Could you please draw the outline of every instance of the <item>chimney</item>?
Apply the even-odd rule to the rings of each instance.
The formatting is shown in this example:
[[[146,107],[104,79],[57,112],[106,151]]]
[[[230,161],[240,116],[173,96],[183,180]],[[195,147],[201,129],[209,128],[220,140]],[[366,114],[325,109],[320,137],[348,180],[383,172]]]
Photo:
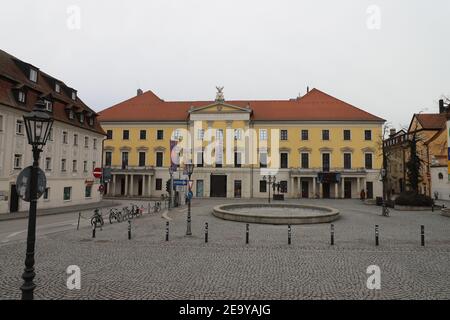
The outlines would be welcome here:
[[[446,112],[446,109],[444,105],[444,101],[445,100],[441,99],[439,101],[439,113],[441,114]]]
[[[309,86],[307,86],[307,93],[309,93]]]
[[[143,90],[139,88],[138,90],[137,88],[137,96],[139,96],[143,94]]]
[[[395,128],[391,128],[390,131],[389,137],[390,136],[391,137],[396,134],[396,129]]]

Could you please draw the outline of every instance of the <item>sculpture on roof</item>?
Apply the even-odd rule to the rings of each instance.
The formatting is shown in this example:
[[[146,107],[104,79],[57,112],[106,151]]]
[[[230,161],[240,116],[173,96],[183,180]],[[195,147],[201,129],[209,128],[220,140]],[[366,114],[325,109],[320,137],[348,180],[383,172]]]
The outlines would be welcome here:
[[[223,87],[216,86],[217,91],[216,96],[216,101],[219,102],[224,102],[225,98],[224,100],[224,95],[223,91],[224,87],[222,86]]]

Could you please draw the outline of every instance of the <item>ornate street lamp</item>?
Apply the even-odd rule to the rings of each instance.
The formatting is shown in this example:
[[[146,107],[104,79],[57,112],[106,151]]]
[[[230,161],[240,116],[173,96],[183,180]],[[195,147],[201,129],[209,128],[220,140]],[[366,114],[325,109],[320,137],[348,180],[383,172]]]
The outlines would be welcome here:
[[[186,163],[185,166],[185,172],[188,176],[188,191],[188,205],[187,224],[187,228],[186,235],[190,236],[191,234],[192,236],[191,229],[191,202],[192,194],[190,180],[191,180],[191,176],[193,172],[194,168],[194,164],[192,163]]]
[[[265,181],[268,186],[269,191],[268,202],[269,204],[271,201],[271,199],[270,190],[272,186],[275,187],[276,179],[276,177],[271,175],[267,175],[269,176],[263,176],[263,180]]]
[[[33,281],[35,276],[34,267],[35,260],[34,258],[36,225],[36,218],[38,182],[39,156],[49,137],[53,123],[53,117],[46,111],[44,101],[40,99],[35,104],[33,110],[29,113],[23,116],[25,124],[28,142],[32,146],[33,160],[33,164],[31,169],[30,184],[30,201],[28,223],[27,244],[25,264],[25,268],[22,277],[24,282],[20,289],[22,290],[22,300],[32,300],[34,296],[34,289],[36,286]]]
[[[169,168],[170,180],[170,184],[169,201],[169,208],[173,208],[174,206],[173,188],[173,173],[177,170],[175,169],[177,168],[172,165],[171,164]]]

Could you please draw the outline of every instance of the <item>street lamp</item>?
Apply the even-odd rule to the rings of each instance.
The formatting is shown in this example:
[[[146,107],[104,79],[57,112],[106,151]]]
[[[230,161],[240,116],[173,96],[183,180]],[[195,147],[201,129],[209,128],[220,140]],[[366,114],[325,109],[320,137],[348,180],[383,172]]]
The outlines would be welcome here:
[[[25,266],[24,272],[22,276],[24,282],[20,289],[22,290],[22,300],[32,300],[34,296],[34,289],[36,286],[33,281],[35,276],[34,267],[35,260],[34,258],[36,225],[37,193],[38,183],[39,156],[48,139],[53,123],[53,119],[50,114],[46,111],[44,101],[40,99],[35,103],[33,110],[29,113],[23,116],[25,124],[28,142],[32,146],[33,160],[33,164],[31,169],[30,184],[30,200],[28,224],[27,243]]]
[[[170,177],[170,181],[169,204],[169,208],[173,208],[174,206],[173,188],[173,174],[177,168],[172,165],[170,165],[169,170]]]
[[[270,190],[273,184],[273,187],[276,181],[276,177],[271,175],[267,175],[269,176],[263,176],[263,179],[269,187],[269,191],[268,202],[269,203],[271,202],[270,197],[271,199]]]
[[[190,183],[192,172],[193,174],[194,166],[192,163],[186,163],[185,166],[185,172],[188,176],[188,205],[187,224],[187,228],[186,235],[190,236],[191,234],[192,236],[191,229],[191,196],[192,198],[191,185]]]

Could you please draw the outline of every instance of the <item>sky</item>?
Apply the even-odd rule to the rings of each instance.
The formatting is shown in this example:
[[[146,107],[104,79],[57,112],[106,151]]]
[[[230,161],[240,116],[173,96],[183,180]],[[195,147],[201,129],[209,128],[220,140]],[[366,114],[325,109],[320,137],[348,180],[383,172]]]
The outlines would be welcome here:
[[[450,97],[450,0],[421,1],[403,0],[374,1],[358,0],[271,1],[261,0],[153,0],[149,1],[129,0],[125,1],[109,0],[15,0],[2,3],[0,10],[0,48],[54,76],[77,90],[80,98],[94,110],[99,111],[136,95],[136,89],[151,90],[165,101],[182,100],[214,100],[216,91],[215,86],[224,86],[225,99],[290,99],[305,94],[307,86],[318,89],[385,119],[393,126],[399,128],[408,125],[413,113],[426,112],[438,112],[438,100],[444,95]]]

